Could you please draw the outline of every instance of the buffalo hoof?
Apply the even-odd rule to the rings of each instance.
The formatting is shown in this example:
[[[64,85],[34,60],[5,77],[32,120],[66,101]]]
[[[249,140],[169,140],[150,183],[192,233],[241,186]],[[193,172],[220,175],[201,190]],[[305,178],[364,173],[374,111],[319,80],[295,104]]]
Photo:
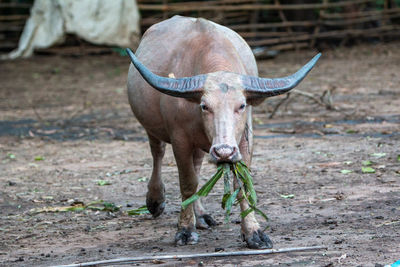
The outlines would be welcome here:
[[[210,215],[206,214],[204,214],[204,215],[196,217],[196,228],[201,229],[207,229],[213,226],[216,226],[217,224],[217,223]]]
[[[183,229],[178,230],[178,231],[175,236],[175,244],[180,246],[187,245],[192,245],[197,243],[199,238],[198,234],[189,230],[183,228]]]
[[[163,212],[165,208],[165,200],[157,200],[151,199],[148,195],[146,199],[146,204],[147,208],[149,211],[153,216],[155,218],[161,215]]]
[[[258,231],[253,232],[253,234],[248,236],[244,236],[244,240],[246,241],[248,247],[254,249],[271,249],[273,246],[273,244],[269,237],[262,231],[260,230],[256,230]]]

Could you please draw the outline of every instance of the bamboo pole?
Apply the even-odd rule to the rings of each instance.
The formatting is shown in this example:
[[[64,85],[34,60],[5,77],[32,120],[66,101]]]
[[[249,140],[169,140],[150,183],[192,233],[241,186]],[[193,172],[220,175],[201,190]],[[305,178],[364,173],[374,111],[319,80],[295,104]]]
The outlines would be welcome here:
[[[293,30],[292,30],[291,26],[287,26],[286,28],[288,35],[289,38],[292,39],[292,42],[295,48],[296,52],[297,52],[299,48],[298,49],[296,40],[291,38],[293,34]],[[288,21],[284,13],[283,14],[283,10],[279,10],[279,16],[283,23],[284,22],[288,22]],[[280,1],[278,0],[274,0],[275,5],[281,6],[280,5]]]
[[[88,262],[75,264],[65,265],[57,265],[57,267],[75,267],[92,266],[96,266],[118,264],[128,264],[138,262],[157,260],[165,260],[172,259],[174,260],[192,258],[217,257],[243,256],[256,255],[262,255],[293,252],[309,251],[327,249],[327,247],[323,246],[315,246],[313,247],[300,247],[277,249],[253,250],[240,251],[224,252],[206,253],[194,254],[169,255],[147,256],[137,257],[123,258],[108,260]]]
[[[347,13],[334,13],[330,14],[326,13],[322,14],[322,18],[327,19],[339,19],[352,18],[369,16],[374,15],[383,14],[398,13],[400,12],[400,8],[390,8],[392,9],[384,10],[364,11],[351,12]]]
[[[0,21],[11,21],[22,20],[26,20],[29,16],[30,15],[0,15]]]
[[[1,25],[0,23],[0,31],[14,32],[18,32],[23,30],[24,26],[25,25]]]
[[[316,35],[320,32],[321,28],[322,17],[325,12],[326,11],[322,9],[320,10],[319,11],[319,15],[317,25],[314,29],[313,36],[311,39],[310,46],[310,47],[314,47],[317,39],[316,40]],[[323,0],[323,3],[328,3],[329,0]]]
[[[14,2],[11,2],[7,3],[0,3],[0,8],[31,8],[32,6],[32,4],[22,3]]]
[[[400,35],[400,25],[387,25],[377,28],[365,29],[352,29],[338,30],[326,32],[320,32],[316,34],[305,34],[300,36],[294,37],[285,37],[272,39],[268,39],[252,41],[246,41],[251,46],[260,46],[276,44],[288,42],[292,42],[292,39],[296,39],[296,41],[307,41],[313,38],[321,39],[322,38],[342,38],[346,36],[350,36],[367,37],[376,36],[385,31],[390,31],[395,35]]]
[[[256,58],[270,57],[271,54],[269,53],[272,51],[286,51],[295,49],[293,43],[288,43],[284,44],[274,45],[266,47],[265,47],[260,51],[256,50],[253,50],[253,52]],[[299,42],[298,41],[297,46],[299,49],[310,47],[309,46],[308,42]]]
[[[282,5],[260,4],[251,4],[229,5],[225,5],[223,6],[210,4],[207,0],[207,2],[202,1],[192,5],[185,3],[176,3],[167,5],[159,4],[138,4],[138,8],[141,10],[166,11],[180,12],[191,11],[203,11],[207,10],[212,11],[217,11],[221,10],[225,11],[242,10],[296,10],[323,9],[337,7],[343,7],[351,5],[373,2],[373,0],[355,0],[351,1],[344,1],[328,3],[310,4],[296,4]],[[221,3],[227,4],[230,2],[226,1]]]
[[[253,24],[233,25],[229,26],[231,29],[237,31],[237,30],[241,30],[253,28],[258,29],[279,28],[285,28],[289,26],[298,26],[311,27],[317,25],[317,23],[312,21],[289,21],[285,22],[281,22],[263,23]]]
[[[359,19],[360,18],[352,19],[335,21],[331,20],[318,22],[319,21],[289,21],[285,22],[267,23],[260,23],[252,25],[253,24],[234,25],[228,27],[236,31],[243,30],[251,28],[261,29],[278,28],[285,28],[289,26],[297,26],[312,27],[321,24],[328,26],[342,26],[351,24],[360,23],[377,20],[381,17],[375,16],[371,17]],[[398,12],[393,14],[389,15],[388,14],[389,18],[395,18],[400,17],[400,12]]]
[[[322,21],[321,24],[329,26],[337,26],[350,25],[363,23],[373,21],[381,20],[385,20],[393,18],[399,18],[400,16],[400,12],[397,13],[384,15],[383,13],[381,14],[374,15],[367,17],[351,19],[341,20],[336,21],[330,20],[326,21]],[[390,23],[386,23],[385,25],[389,24]]]
[[[276,37],[286,37],[288,36],[287,32],[267,32],[258,31],[254,32],[236,32],[244,38],[252,38],[259,37],[257,38],[264,37],[269,37],[267,38]],[[308,34],[308,32],[293,32],[292,36],[299,36],[301,35]]]

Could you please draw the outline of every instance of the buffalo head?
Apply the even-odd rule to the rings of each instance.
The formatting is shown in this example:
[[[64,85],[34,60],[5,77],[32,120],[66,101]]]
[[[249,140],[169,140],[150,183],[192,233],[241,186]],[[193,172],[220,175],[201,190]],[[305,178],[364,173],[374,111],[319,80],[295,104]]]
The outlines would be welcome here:
[[[145,80],[153,87],[162,93],[176,97],[186,98],[197,101],[203,119],[205,132],[212,145],[209,152],[211,156],[212,161],[216,163],[223,162],[236,162],[242,159],[238,146],[246,125],[247,111],[248,105],[259,103],[265,98],[282,94],[287,92],[299,84],[313,67],[315,65],[321,54],[318,54],[299,70],[292,75],[281,78],[261,78],[223,71],[197,75],[192,77],[174,78],[161,77],[153,73],[141,63],[130,49],[127,50],[133,64]]]

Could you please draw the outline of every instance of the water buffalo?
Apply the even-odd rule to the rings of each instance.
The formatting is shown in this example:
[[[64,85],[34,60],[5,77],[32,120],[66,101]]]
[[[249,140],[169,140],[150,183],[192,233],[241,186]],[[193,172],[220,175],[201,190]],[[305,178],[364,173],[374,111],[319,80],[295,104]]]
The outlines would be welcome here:
[[[225,27],[204,19],[176,16],[152,26],[144,34],[135,55],[127,49],[132,62],[130,66],[127,83],[129,100],[133,112],[148,134],[153,161],[153,168],[146,198],[147,207],[154,217],[161,215],[165,206],[165,188],[161,178],[161,167],[166,143],[170,143],[177,163],[182,201],[195,194],[198,187],[198,177],[205,153],[209,153],[211,161],[215,163],[244,161],[249,167],[251,162],[253,147],[252,116],[252,106],[259,104],[266,98],[287,92],[298,84],[314,66],[320,55],[316,56],[295,74],[282,78],[259,78],[256,62],[251,50],[244,40],[235,32]],[[207,214],[200,201],[198,200],[185,209],[181,209],[177,232],[175,236],[175,244],[182,245],[198,243],[196,228],[207,228],[216,224],[212,217]],[[272,242],[262,230],[252,212],[241,221],[241,233],[249,248],[272,248]],[[248,204],[242,200],[240,207],[242,211],[248,209]]]

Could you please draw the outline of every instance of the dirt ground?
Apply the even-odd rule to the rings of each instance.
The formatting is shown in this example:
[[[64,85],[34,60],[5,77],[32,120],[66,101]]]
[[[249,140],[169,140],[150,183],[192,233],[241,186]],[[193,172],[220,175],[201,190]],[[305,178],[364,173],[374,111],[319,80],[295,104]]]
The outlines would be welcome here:
[[[151,156],[143,129],[132,115],[127,100],[125,85],[129,62],[127,58],[115,54],[79,57],[37,56],[31,59],[0,63],[0,266],[46,266],[134,256],[247,250],[239,235],[239,210],[235,207],[229,224],[223,224],[224,213],[220,206],[222,183],[217,184],[211,195],[204,200],[206,207],[220,224],[211,230],[199,230],[200,240],[197,245],[174,247],[173,242],[180,205],[176,164],[169,146],[163,162],[163,176],[166,186],[167,206],[163,215],[155,220],[149,215],[128,216],[126,211],[145,205],[146,184],[151,170]],[[202,264],[208,266],[379,266],[400,260],[400,48],[400,43],[378,44],[326,51],[315,68],[297,89],[310,94],[294,93],[286,100],[284,96],[269,99],[254,110],[255,151],[252,166],[260,208],[268,214],[269,222],[259,220],[277,248],[320,245],[328,250],[259,256],[211,258],[157,262],[160,266],[182,266]],[[303,51],[283,54],[272,60],[259,61],[260,76],[278,77],[292,73],[313,56],[316,51]],[[82,211],[50,212],[55,209],[100,200],[120,206],[120,211],[99,211],[88,209]],[[215,172],[215,167],[205,162],[202,169],[201,184]],[[269,118],[275,106],[282,103],[273,117]],[[143,262],[136,265],[156,264]]]

